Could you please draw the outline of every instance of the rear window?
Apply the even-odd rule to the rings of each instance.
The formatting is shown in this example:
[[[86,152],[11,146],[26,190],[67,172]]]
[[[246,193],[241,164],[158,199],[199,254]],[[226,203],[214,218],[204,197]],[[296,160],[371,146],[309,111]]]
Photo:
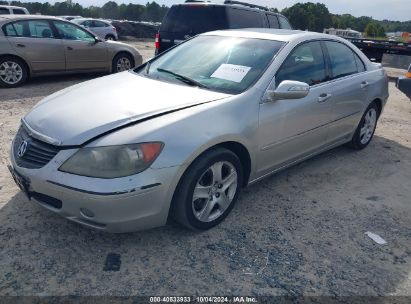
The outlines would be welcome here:
[[[186,33],[191,35],[226,28],[225,15],[224,7],[211,6],[207,5],[177,5],[171,7],[164,20],[161,27],[161,31]]]
[[[25,15],[26,14],[24,10],[20,9],[13,9],[13,14],[18,15]]]
[[[3,29],[6,36],[22,37],[33,38],[54,38],[53,32],[48,22],[43,20],[30,20],[26,21],[19,21],[12,23],[6,25]]]
[[[106,23],[101,21],[95,20],[94,21],[94,27],[107,27],[110,26]]]
[[[279,27],[279,22],[276,16],[274,15],[267,15],[268,20],[269,22],[269,26],[270,28],[274,28],[278,29]]]
[[[8,9],[6,8],[0,8],[0,15],[6,15],[10,14]]]
[[[262,15],[258,12],[253,11],[234,8],[227,8],[227,16],[229,27],[230,29],[249,28],[260,28],[264,27],[263,22]]]
[[[292,29],[292,27],[286,18],[282,16],[278,16],[279,18],[279,22],[281,26],[282,29]]]

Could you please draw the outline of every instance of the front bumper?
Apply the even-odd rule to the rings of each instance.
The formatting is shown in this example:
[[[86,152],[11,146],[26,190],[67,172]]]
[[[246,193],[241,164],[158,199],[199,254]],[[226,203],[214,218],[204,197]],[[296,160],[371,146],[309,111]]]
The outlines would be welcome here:
[[[411,99],[411,78],[409,78],[401,77],[397,79],[396,85],[398,89],[404,93],[407,97]]]
[[[177,182],[177,177],[180,167],[172,167],[160,169],[150,169],[133,176],[114,179],[103,179],[84,177],[58,171],[58,168],[67,155],[76,151],[62,150],[47,165],[39,169],[29,169],[18,167],[12,152],[10,156],[12,166],[15,172],[27,182],[27,192],[30,197],[44,207],[68,219],[90,227],[110,232],[128,232],[153,228],[166,224],[170,205]]]

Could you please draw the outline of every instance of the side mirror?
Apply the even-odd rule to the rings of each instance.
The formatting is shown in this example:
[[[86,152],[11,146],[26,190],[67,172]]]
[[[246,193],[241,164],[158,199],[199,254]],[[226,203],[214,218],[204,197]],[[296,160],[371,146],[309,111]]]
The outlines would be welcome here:
[[[276,90],[271,90],[267,91],[267,97],[269,101],[274,101],[286,99],[300,99],[306,97],[310,91],[310,87],[307,83],[296,81],[285,80],[280,83]]]
[[[95,43],[103,42],[103,40],[102,39],[98,37],[94,37],[95,39]]]

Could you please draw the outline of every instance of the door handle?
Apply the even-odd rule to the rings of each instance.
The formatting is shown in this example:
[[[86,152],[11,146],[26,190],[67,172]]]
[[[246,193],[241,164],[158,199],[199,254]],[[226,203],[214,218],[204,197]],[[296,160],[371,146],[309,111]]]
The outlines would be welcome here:
[[[361,88],[363,89],[369,86],[369,82],[365,81],[361,83]]]
[[[73,48],[69,46],[68,45],[67,50],[73,50]]]
[[[18,43],[17,46],[17,47],[24,48],[25,48],[25,45],[23,44]]]
[[[333,96],[331,95],[333,94],[328,94],[325,93],[321,94],[318,98],[318,102],[321,103],[325,102],[326,101]]]

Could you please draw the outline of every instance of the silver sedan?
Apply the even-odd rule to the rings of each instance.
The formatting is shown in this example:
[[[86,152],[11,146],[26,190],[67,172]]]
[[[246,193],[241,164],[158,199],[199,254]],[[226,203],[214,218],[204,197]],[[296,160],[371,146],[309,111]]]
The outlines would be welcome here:
[[[381,66],[370,62],[354,45],[340,38],[323,34],[296,31],[255,29],[249,30],[219,31],[200,35],[166,52],[134,70],[100,78],[70,87],[45,98],[26,115],[12,145],[10,170],[16,182],[27,195],[45,207],[71,220],[94,228],[112,232],[123,232],[162,226],[171,218],[191,229],[208,229],[220,223],[230,212],[243,188],[269,175],[329,149],[346,144],[357,150],[365,148],[369,144],[388,97],[388,79]]]

